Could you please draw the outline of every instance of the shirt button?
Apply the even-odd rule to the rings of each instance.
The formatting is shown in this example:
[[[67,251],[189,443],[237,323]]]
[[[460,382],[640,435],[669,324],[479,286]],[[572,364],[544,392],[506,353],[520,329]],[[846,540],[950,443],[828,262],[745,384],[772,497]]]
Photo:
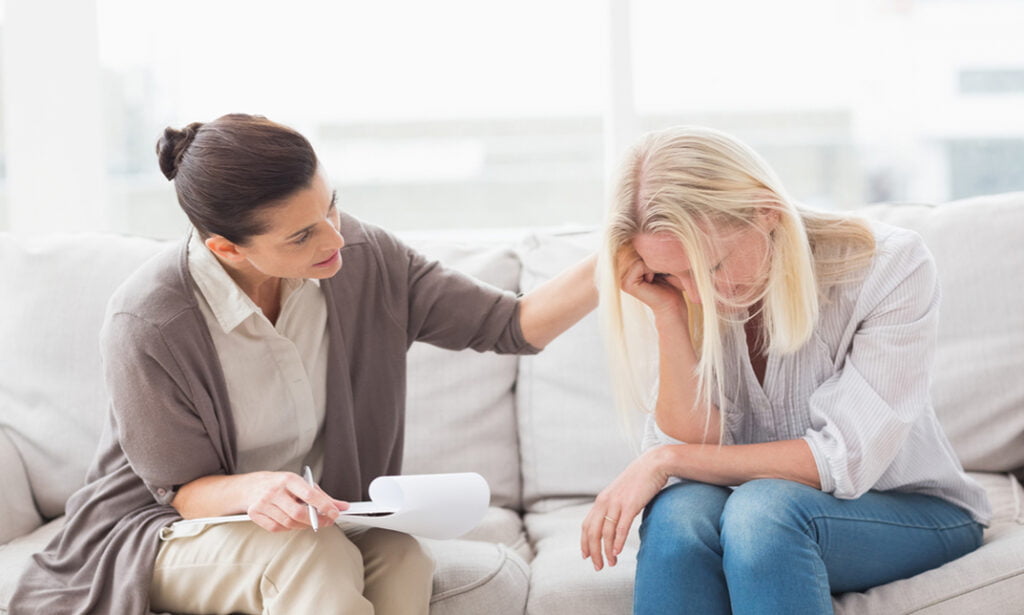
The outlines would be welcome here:
[[[158,488],[157,490],[157,494],[160,496],[162,496],[166,495],[167,491],[166,489],[162,488]]]

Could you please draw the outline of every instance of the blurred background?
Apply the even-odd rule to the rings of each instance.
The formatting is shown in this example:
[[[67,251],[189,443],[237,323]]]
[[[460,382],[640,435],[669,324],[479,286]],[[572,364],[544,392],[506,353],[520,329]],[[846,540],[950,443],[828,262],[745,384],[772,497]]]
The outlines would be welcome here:
[[[176,238],[187,228],[170,184],[158,171],[153,145],[163,129],[237,112],[258,113],[295,127],[311,139],[339,192],[340,207],[393,230],[600,223],[615,163],[632,140],[647,130],[683,123],[711,126],[737,135],[767,157],[797,200],[818,208],[847,209],[877,201],[936,202],[1024,187],[1024,0],[515,0],[276,1],[246,0],[0,0],[0,229],[27,233],[94,230]]]

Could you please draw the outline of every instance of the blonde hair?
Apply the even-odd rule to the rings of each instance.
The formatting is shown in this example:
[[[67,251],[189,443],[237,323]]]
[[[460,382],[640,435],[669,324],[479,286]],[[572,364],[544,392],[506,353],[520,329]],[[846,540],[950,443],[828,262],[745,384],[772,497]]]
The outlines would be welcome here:
[[[684,296],[689,311],[691,340],[699,360],[696,370],[698,389],[695,397],[707,412],[716,397],[723,404],[723,323],[727,318],[718,305],[741,308],[761,302],[764,347],[773,353],[793,353],[809,340],[817,324],[820,305],[830,288],[851,279],[869,263],[874,253],[874,237],[865,222],[847,216],[802,210],[791,200],[769,165],[752,149],[730,136],[712,129],[682,126],[647,134],[632,149],[624,163],[605,227],[603,248],[599,257],[598,277],[603,325],[606,331],[619,404],[623,410],[653,408],[657,370],[656,342],[649,311],[636,299],[620,290],[619,254],[632,248],[633,239],[642,234],[666,233],[678,239],[690,263],[691,276],[701,300],[697,305]],[[746,225],[759,229],[756,220],[767,212],[778,221],[770,232],[762,229],[769,246],[763,265],[767,284],[740,300],[723,296],[716,288],[708,252],[710,231]]]

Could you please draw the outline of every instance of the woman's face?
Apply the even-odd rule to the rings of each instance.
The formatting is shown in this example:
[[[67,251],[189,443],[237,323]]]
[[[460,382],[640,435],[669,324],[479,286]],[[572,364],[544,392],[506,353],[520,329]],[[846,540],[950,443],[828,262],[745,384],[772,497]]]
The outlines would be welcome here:
[[[266,276],[284,278],[311,278],[322,279],[331,277],[339,271],[342,265],[340,251],[345,242],[339,231],[339,214],[336,203],[336,193],[330,188],[322,170],[318,170],[309,187],[290,197],[277,206],[267,209],[262,215],[268,229],[265,233],[253,236],[245,246],[236,246],[237,250],[251,268]]]
[[[710,268],[710,277],[717,291],[727,300],[741,301],[747,297],[755,297],[761,292],[767,280],[767,265],[770,248],[770,240],[766,231],[754,225],[743,225],[738,228],[721,231],[713,230],[709,237],[709,251],[705,256]],[[701,303],[701,298],[691,271],[691,263],[680,241],[673,235],[664,232],[638,235],[631,244],[653,278],[658,277],[685,294],[688,300],[694,303]]]

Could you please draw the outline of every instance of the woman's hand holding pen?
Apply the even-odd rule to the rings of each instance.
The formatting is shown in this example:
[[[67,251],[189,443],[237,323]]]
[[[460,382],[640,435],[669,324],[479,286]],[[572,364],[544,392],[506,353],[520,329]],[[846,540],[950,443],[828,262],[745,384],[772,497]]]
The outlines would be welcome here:
[[[289,472],[257,472],[244,475],[252,482],[246,491],[252,496],[246,511],[254,523],[271,532],[311,528],[311,521],[307,506],[311,505],[318,511],[318,522],[322,526],[334,523],[341,511],[346,510],[350,505],[346,502],[333,499],[315,484],[309,484],[300,475]]]
[[[254,472],[245,474],[226,475],[220,474],[201,477],[181,486],[171,504],[184,519],[190,519],[248,513],[253,522],[266,530],[274,532],[312,527],[307,504],[312,505],[319,513],[318,522],[323,525],[333,523],[341,511],[348,509],[349,503],[331,498],[317,485],[307,483],[300,475],[289,472]]]

